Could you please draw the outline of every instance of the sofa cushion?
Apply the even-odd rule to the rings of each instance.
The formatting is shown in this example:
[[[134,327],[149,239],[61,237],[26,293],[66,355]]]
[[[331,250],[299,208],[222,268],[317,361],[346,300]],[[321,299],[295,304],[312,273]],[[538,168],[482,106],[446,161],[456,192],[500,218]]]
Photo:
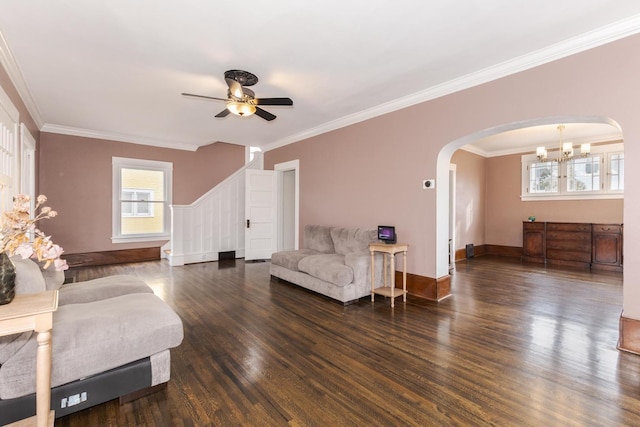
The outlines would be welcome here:
[[[344,264],[344,256],[336,254],[324,254],[320,255],[313,255],[307,256],[301,259],[298,265],[299,270],[324,281],[340,286],[346,286],[353,282],[353,270]]]
[[[183,327],[180,319],[170,306],[151,293],[139,293],[126,295],[85,304],[72,304],[59,307],[54,314],[52,348],[52,387],[112,369],[179,345],[183,338]],[[14,398],[35,392],[36,355],[37,343],[34,336],[12,357],[0,369],[0,399]]]
[[[331,234],[332,227],[319,225],[306,225],[304,229],[304,248],[327,254],[335,252],[333,240]]]
[[[271,259],[271,263],[288,269],[294,271],[299,271],[298,266],[300,260],[305,257],[310,255],[314,255],[321,254],[320,252],[310,249],[302,249],[300,250],[290,251],[286,251],[273,253]]]
[[[348,228],[336,227],[331,229],[331,235],[335,249],[335,253],[345,255],[348,253],[357,252],[362,252],[368,250],[368,245],[371,243],[377,242],[377,229],[369,228]]]
[[[45,269],[42,268],[42,264],[39,264],[40,269],[44,279],[47,290],[54,290],[58,289],[63,285],[65,280],[65,276],[64,271],[59,271],[54,268],[53,264]]]
[[[123,295],[138,293],[153,293],[153,291],[144,281],[137,277],[129,275],[115,275],[86,281],[67,284],[61,287],[59,291],[59,306],[91,302],[116,297]]]
[[[45,280],[38,264],[29,258],[23,259],[19,256],[15,256],[11,258],[15,268],[16,277],[15,282],[15,294],[28,294],[42,292],[46,290]]]
[[[28,332],[19,333],[0,337],[0,366],[3,364],[21,348],[23,347],[33,334],[33,331],[26,331]]]

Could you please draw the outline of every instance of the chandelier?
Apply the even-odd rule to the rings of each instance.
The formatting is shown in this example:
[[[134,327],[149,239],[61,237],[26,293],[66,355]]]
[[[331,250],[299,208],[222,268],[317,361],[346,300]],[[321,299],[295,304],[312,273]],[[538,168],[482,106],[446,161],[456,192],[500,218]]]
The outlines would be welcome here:
[[[557,126],[559,133],[559,153],[557,159],[549,159],[559,162],[564,162],[570,160],[574,157],[574,151],[573,146],[571,142],[563,142],[563,131],[565,128],[565,126],[561,124]],[[549,160],[547,156],[547,150],[543,145],[542,147],[537,147],[536,152],[539,161],[545,161]],[[580,145],[580,157],[587,157],[590,153],[590,143],[585,143]]]

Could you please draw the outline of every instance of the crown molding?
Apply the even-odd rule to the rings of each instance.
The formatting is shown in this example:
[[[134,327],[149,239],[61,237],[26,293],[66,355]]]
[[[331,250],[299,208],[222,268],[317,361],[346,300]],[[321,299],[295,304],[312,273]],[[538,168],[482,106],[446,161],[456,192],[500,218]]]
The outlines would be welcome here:
[[[4,68],[31,116],[38,128],[42,128],[43,122],[42,117],[36,103],[35,102],[13,55],[1,31],[0,32],[0,63]]]
[[[344,117],[274,142],[265,147],[263,151],[268,151],[302,140],[395,111],[451,94],[514,74],[600,46],[635,34],[640,33],[640,13],[611,24],[538,50],[481,70],[409,95]]]
[[[119,134],[91,130],[71,127],[62,126],[51,124],[45,124],[40,128],[41,132],[45,132],[90,138],[108,140],[118,142],[123,142],[165,148],[187,151],[195,151],[201,146],[194,144],[190,144],[182,142],[177,142]]]

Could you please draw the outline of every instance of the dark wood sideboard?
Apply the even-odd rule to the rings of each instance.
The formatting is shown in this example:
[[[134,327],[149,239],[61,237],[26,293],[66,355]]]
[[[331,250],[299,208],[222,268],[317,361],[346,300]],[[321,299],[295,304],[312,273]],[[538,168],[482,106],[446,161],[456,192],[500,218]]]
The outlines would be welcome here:
[[[562,223],[554,222],[532,222],[524,221],[523,226],[523,261],[543,263],[576,267],[585,267],[597,270],[622,271],[623,267],[623,224]]]

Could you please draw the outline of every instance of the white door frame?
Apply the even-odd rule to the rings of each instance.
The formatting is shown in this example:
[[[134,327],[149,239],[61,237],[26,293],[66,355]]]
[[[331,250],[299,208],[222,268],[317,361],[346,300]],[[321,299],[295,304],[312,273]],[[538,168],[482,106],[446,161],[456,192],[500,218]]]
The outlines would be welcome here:
[[[450,255],[449,270],[453,269],[455,265],[456,249],[456,180],[457,166],[454,164],[449,164],[449,179],[450,177],[449,186],[449,237],[450,241],[449,246]]]
[[[278,174],[278,179],[279,183],[278,188],[278,206],[282,207],[283,202],[282,191],[282,173],[288,171],[294,171],[295,175],[295,184],[294,195],[295,199],[294,208],[294,238],[295,250],[299,249],[299,167],[300,169],[299,159],[273,165]],[[282,225],[283,220],[282,213],[282,209],[278,209],[278,220],[279,229],[278,236],[278,250],[282,250],[283,242],[282,236],[284,231]]]

